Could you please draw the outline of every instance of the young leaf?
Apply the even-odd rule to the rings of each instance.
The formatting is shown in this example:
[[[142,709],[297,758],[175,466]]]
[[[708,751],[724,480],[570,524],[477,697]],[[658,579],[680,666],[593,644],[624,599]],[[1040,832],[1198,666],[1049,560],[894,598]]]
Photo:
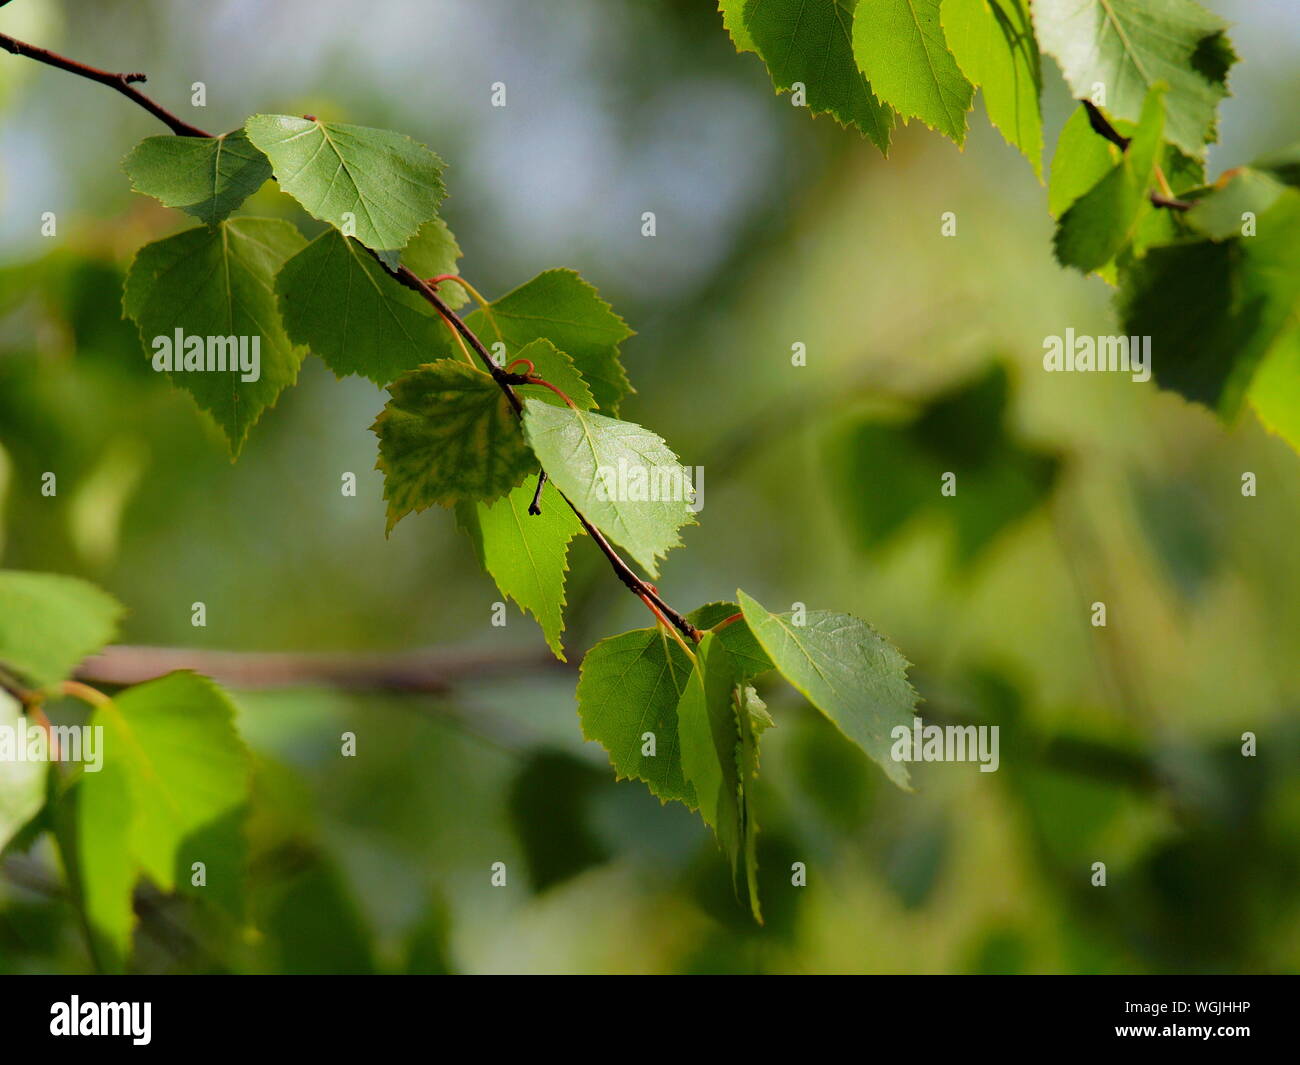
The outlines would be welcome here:
[[[302,249],[306,241],[295,227],[278,219],[240,218],[186,231],[143,247],[137,254],[126,279],[123,298],[124,313],[136,323],[143,345],[159,355],[158,342],[170,341],[174,362],[170,374],[174,383],[190,392],[199,406],[211,415],[227,436],[232,456],[238,456],[250,429],[265,408],[274,403],[280,392],[296,380],[304,352],[291,343],[281,324],[274,296],[274,279],[286,260]],[[260,356],[248,374],[240,366],[240,350],[246,348],[250,367],[255,343]],[[197,340],[203,349],[196,354],[175,344],[182,334],[188,346]]]
[[[527,482],[494,503],[458,504],[457,514],[473,540],[481,562],[504,596],[515,600],[521,608],[534,615],[556,657],[565,662],[561,638],[564,629],[565,583],[569,542],[582,531],[578,519],[550,483],[545,484],[540,499],[541,514],[528,513],[536,486]]]
[[[742,730],[747,728],[751,732],[755,742],[767,729],[775,727],[775,723],[768,710],[765,702],[759,697],[755,688],[749,685],[737,685],[738,705],[743,707],[745,711],[742,722]],[[753,759],[753,773],[756,773],[758,766],[757,748],[755,747]]]
[[[944,38],[964,76],[981,90],[989,119],[1002,133],[1003,137],[1026,156],[1041,182],[1043,139],[1040,97],[1042,85],[1040,57],[1029,14],[1028,0],[943,0],[940,12]]]
[[[66,679],[86,656],[95,652],[112,639],[124,608],[111,596],[85,581],[63,575],[0,570],[0,669],[35,689],[47,689]]]
[[[389,275],[359,243],[330,228],[286,263],[275,280],[280,310],[288,336],[297,344],[309,346],[339,378],[356,373],[382,386],[429,360],[430,353],[445,347],[448,328],[427,302]]]
[[[967,129],[966,112],[970,109],[974,91],[948,48],[940,21],[940,0],[860,0],[853,16],[853,53],[859,68],[874,87],[876,93],[904,117],[915,117],[961,146]]]
[[[1054,241],[1054,249],[1059,262],[1087,273],[1106,265],[1131,241],[1144,214],[1152,209],[1148,197],[1159,152],[1164,125],[1164,88],[1157,86],[1149,94],[1138,129],[1119,162],[1091,189],[1073,203],[1060,219]]]
[[[902,789],[910,790],[907,767],[891,758],[891,729],[901,726],[911,729],[917,695],[905,676],[909,664],[896,649],[864,622],[850,615],[819,611],[808,612],[803,626],[795,625],[788,615],[773,615],[740,590],[737,599],[754,634],[783,676],[884,770],[887,776]]]
[[[217,137],[154,136],[142,141],[122,162],[135,191],[154,197],[166,206],[179,209],[212,226],[224,219],[271,177],[271,166],[266,157],[250,142],[242,128]]]
[[[400,377],[389,386],[390,399],[372,427],[379,439],[380,457],[376,467],[384,473],[384,496],[388,503],[388,530],[407,514],[436,504],[450,506],[460,501],[491,501],[505,495],[538,466],[523,436],[518,419],[503,392],[488,374],[457,360],[441,359]]]
[[[86,903],[90,918],[124,954],[130,923],[131,888],[138,873],[144,872],[166,893],[174,890],[177,868],[187,871],[194,860],[212,861],[212,856],[195,845],[195,834],[238,809],[247,799],[251,782],[247,752],[233,727],[234,709],[226,695],[208,679],[182,670],[127,690],[93,713],[91,725],[103,727],[104,762],[99,772],[83,774],[77,789],[79,863],[85,884],[92,892]]]
[[[729,658],[715,634],[705,633],[696,650],[696,661],[678,703],[677,714],[683,776],[694,790],[700,815],[715,834],[734,871],[738,868],[742,844],[740,798],[739,752],[741,741]]]
[[[694,810],[697,795],[683,775],[680,753],[677,707],[693,667],[690,659],[680,645],[660,627],[633,630],[601,641],[591,648],[582,661],[576,695],[584,739],[599,742],[607,751],[618,779],[642,779],[661,802],[681,801]]]
[[[281,115],[254,115],[244,124],[251,142],[267,156],[282,190],[295,198],[309,214],[342,230],[381,255],[387,264],[396,267],[401,252],[423,224],[434,218],[445,192],[441,179],[442,161],[428,148],[403,135],[387,130]]]
[[[1074,203],[1103,179],[1120,161],[1119,149],[1097,133],[1091,128],[1086,108],[1080,105],[1072,113],[1062,128],[1051,162],[1048,195],[1049,212],[1058,219]]]
[[[651,577],[657,576],[658,559],[680,543],[678,529],[695,521],[687,505],[694,494],[687,473],[660,437],[641,426],[531,398],[526,400],[523,422],[525,437],[552,481],[595,526],[628,551]]]
[[[420,277],[426,279],[448,274],[457,274],[462,252],[453,234],[441,218],[436,218],[423,225],[402,252],[401,262]],[[469,296],[463,286],[453,281],[444,281],[437,285],[437,293],[451,309],[457,309],[467,303]]]
[[[570,357],[588,386],[596,404],[605,413],[615,414],[622,399],[632,391],[619,358],[619,344],[634,334],[597,292],[574,271],[552,268],[465,318],[467,324],[485,343],[504,342],[507,352],[506,363],[522,355],[525,347],[537,339],[546,339]]]
[[[777,90],[791,90],[797,81],[804,85],[807,105],[812,114],[829,113],[843,126],[855,126],[886,155],[895,119],[893,110],[881,101],[855,62],[853,43],[854,9],[850,0],[747,0],[742,11],[747,38],[765,61]]]
[[[1203,158],[1206,143],[1214,141],[1215,109],[1226,93],[1227,70],[1236,59],[1224,33],[1227,24],[1192,0],[1033,0],[1032,13],[1040,48],[1057,59],[1073,96],[1093,99],[1100,85],[1105,98],[1093,100],[1111,116],[1138,122],[1149,92],[1161,80],[1169,85],[1167,137],[1188,155]]]
[[[47,764],[40,761],[18,760],[17,749],[26,745],[29,722],[22,712],[19,702],[0,688],[0,853],[30,820],[39,812],[45,801]],[[14,749],[5,751],[6,737],[13,737]]]

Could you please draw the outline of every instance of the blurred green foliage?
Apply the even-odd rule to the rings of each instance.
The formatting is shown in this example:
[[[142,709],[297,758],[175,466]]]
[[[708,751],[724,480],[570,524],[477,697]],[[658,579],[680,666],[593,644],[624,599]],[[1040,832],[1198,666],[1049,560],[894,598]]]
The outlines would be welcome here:
[[[245,890],[241,906],[141,889],[133,967],[151,971],[1041,972],[1294,971],[1300,967],[1300,562],[1287,535],[1300,517],[1300,471],[1294,453],[1247,416],[1233,426],[1121,375],[1043,374],[1044,335],[1112,332],[1107,288],[1054,265],[1043,187],[992,131],[975,129],[964,152],[900,128],[890,160],[774,96],[761,65],[735,53],[709,5],[571,2],[556,21],[500,2],[456,6],[451,34],[434,33],[423,4],[392,4],[356,34],[293,3],[265,17],[200,3],[108,3],[60,21],[51,3],[43,45],[150,72],[150,88],[178,104],[201,76],[224,129],[256,110],[299,110],[408,131],[450,161],[448,215],[476,286],[494,292],[551,265],[580,268],[637,331],[625,354],[638,391],[623,406],[706,472],[702,521],[666,562],[659,590],[683,610],[748,589],[764,602],[852,610],[891,637],[912,662],[924,719],[1000,725],[1002,766],[914,765],[915,795],[902,794],[794,694],[772,698],[756,793],[763,928],[736,902],[724,860],[696,818],[613,776],[602,751],[580,740],[570,668],[467,680],[445,696],[325,690],[235,691],[240,730],[256,757],[254,801],[243,815]],[[398,650],[429,645],[542,657],[541,633],[513,608],[505,629],[489,624],[496,593],[449,514],[420,514],[386,538],[371,424],[384,396],[366,380],[335,381],[316,359],[254,430],[238,466],[189,399],[153,375],[120,311],[121,275],[133,249],[176,223],[131,192],[116,163],[153,126],[108,93],[43,70],[13,84],[4,56],[0,125],[0,460],[3,566],[80,574],[128,604],[123,642],[234,650]],[[5,855],[0,883],[0,972],[86,972],[92,966],[49,841],[25,836]],[[574,543],[566,641],[576,658],[600,638],[647,622],[583,540]],[[1278,141],[1267,114],[1224,107],[1236,158]],[[277,63],[285,26],[309,25],[294,62]],[[485,87],[499,76],[511,83],[511,106],[494,114]],[[44,209],[59,212],[58,240],[32,239]],[[653,242],[637,235],[642,209],[661,214]],[[958,470],[958,496],[938,497],[938,473]],[[1047,99],[1048,127],[1060,128],[1070,101]],[[1252,76],[1249,22],[1235,91]],[[960,236],[940,237],[942,211],[956,211]],[[1107,628],[1089,625],[1092,602],[1108,604]],[[210,623],[191,628],[189,604],[202,600]],[[357,757],[339,756],[344,731],[358,735]],[[338,492],[342,472],[357,473],[357,497]],[[1095,861],[1107,863],[1107,887],[1090,886]],[[58,495],[40,494],[44,472],[58,473]],[[1244,471],[1258,476],[1258,496],[1240,494]],[[490,886],[493,862],[510,871],[505,887]]]

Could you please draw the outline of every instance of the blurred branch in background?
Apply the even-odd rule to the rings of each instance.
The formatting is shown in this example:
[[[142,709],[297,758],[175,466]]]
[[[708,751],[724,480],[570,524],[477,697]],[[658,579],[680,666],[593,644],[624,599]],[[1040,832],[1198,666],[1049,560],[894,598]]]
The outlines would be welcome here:
[[[289,653],[247,653],[136,646],[112,646],[87,660],[76,675],[88,683],[128,686],[150,680],[177,669],[192,669],[233,688],[252,689],[323,686],[354,690],[446,694],[463,681],[566,667],[547,653],[434,648],[387,654]]]
[[[230,652],[142,646],[112,646],[87,660],[76,675],[87,683],[124,687],[146,682],[178,669],[194,670],[236,690],[332,687],[346,691],[399,693],[413,695],[450,695],[463,685],[481,680],[538,673],[574,673],[574,669],[545,652],[532,653],[436,648],[384,654]],[[1149,792],[1161,786],[1162,780],[1153,759],[1143,753],[1108,743],[1057,735],[1049,739],[1025,737],[1026,747],[1037,750],[1041,765]],[[440,704],[440,714],[504,749],[519,751],[530,745],[516,725],[480,706],[462,710]],[[941,705],[928,705],[925,720],[960,727],[981,722],[945,699]]]
[[[403,693],[412,695],[447,696],[467,682],[531,673],[560,672],[569,668],[546,652],[488,651],[477,649],[427,649],[385,654],[227,652],[158,647],[111,646],[86,661],[76,675],[86,683],[125,687],[143,683],[176,670],[192,670],[236,690],[256,690],[327,687],[346,691]],[[466,706],[462,696],[455,706],[444,700],[429,700],[422,708],[503,751],[518,753],[528,750],[537,740],[514,721],[481,706]]]

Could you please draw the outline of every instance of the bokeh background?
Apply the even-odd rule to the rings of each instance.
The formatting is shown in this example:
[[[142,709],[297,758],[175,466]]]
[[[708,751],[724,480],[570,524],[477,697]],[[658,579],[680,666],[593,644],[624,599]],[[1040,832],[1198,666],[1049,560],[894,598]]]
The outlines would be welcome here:
[[[582,742],[573,695],[577,661],[595,640],[647,622],[585,538],[572,548],[567,668],[546,666],[540,631],[512,607],[504,629],[489,624],[497,592],[447,512],[409,517],[386,539],[372,422],[385,396],[365,380],[336,381],[316,358],[255,428],[237,466],[188,397],[155,377],[119,311],[121,274],[137,246],[188,224],[130,190],[118,161],[158,124],[104,88],[0,54],[0,565],[80,574],[129,605],[121,642],[210,650],[350,652],[435,648],[444,659],[493,660],[438,696],[308,689],[236,692],[240,727],[258,760],[244,917],[141,889],[135,968],[152,971],[1023,972],[1294,971],[1300,967],[1300,458],[1247,416],[1236,426],[1122,375],[1044,374],[1040,364],[1046,334],[1113,332],[1109,289],[1054,264],[1045,189],[977,110],[964,152],[915,124],[899,132],[888,162],[865,141],[776,97],[756,56],[738,56],[706,0],[372,0],[16,1],[0,12],[0,30],[112,70],[147,70],[149,92],[201,126],[225,131],[256,111],[302,113],[406,131],[448,160],[446,217],[465,249],[464,274],[493,296],[554,265],[579,268],[639,333],[624,351],[636,387],[623,416],[652,426],[705,475],[704,509],[658,586],[682,610],[746,590],[776,610],[796,602],[865,616],[912,660],[924,717],[1001,725],[1002,766],[917,765],[917,793],[903,795],[786,686],[763,686],[778,726],[765,735],[758,801],[766,926],[753,925],[699,819],[613,777],[602,749]],[[1300,8],[1285,0],[1209,0],[1230,21],[1238,54],[1210,174],[1294,140]],[[91,965],[50,851],[40,845],[0,882],[0,972],[81,972]],[[1048,150],[1072,105],[1050,60],[1045,60]],[[938,498],[936,470],[960,469],[959,504]],[[293,216],[271,185],[247,208]],[[39,495],[42,471],[59,470],[59,496]],[[358,733],[359,757],[339,757],[341,732]],[[341,472],[358,474],[357,498],[339,495]],[[807,887],[789,885],[790,862],[807,863]],[[511,870],[507,888],[488,885],[494,861]],[[1089,625],[1092,602],[1108,604],[1107,628]],[[189,108],[193,82],[207,84],[207,108]],[[57,239],[39,235],[44,211],[57,213]],[[195,600],[207,603],[207,628],[190,627]],[[641,236],[641,212],[657,213],[657,236]],[[1108,886],[1090,886],[1094,861],[1107,863]],[[957,236],[939,235],[944,211],[957,213]],[[507,84],[507,108],[488,102],[496,81]],[[1258,477],[1256,498],[1240,494],[1244,471]],[[1258,736],[1258,756],[1240,754],[1245,731]]]

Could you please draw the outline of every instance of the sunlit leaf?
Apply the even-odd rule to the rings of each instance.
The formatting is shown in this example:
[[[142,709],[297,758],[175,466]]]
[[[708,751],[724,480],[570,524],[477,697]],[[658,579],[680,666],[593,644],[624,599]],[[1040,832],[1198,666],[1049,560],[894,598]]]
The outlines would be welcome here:
[[[423,224],[433,219],[445,194],[441,178],[443,163],[430,149],[394,131],[285,115],[254,115],[244,124],[251,142],[267,156],[281,189],[298,201],[309,214],[338,228],[381,255],[390,266],[396,266],[399,255]]]
[[[910,790],[907,767],[891,758],[892,730],[900,726],[911,729],[917,696],[906,676],[908,663],[892,644],[865,623],[851,615],[809,610],[800,625],[791,614],[771,614],[741,590],[736,595],[752,631],[784,677],[885,771],[886,775],[899,787]]]
[[[679,528],[695,522],[688,506],[694,495],[687,472],[661,438],[641,426],[564,406],[553,406],[532,397],[525,402],[524,431],[529,444],[554,483],[596,527],[629,553],[650,576],[657,576],[658,560],[680,543]]]

